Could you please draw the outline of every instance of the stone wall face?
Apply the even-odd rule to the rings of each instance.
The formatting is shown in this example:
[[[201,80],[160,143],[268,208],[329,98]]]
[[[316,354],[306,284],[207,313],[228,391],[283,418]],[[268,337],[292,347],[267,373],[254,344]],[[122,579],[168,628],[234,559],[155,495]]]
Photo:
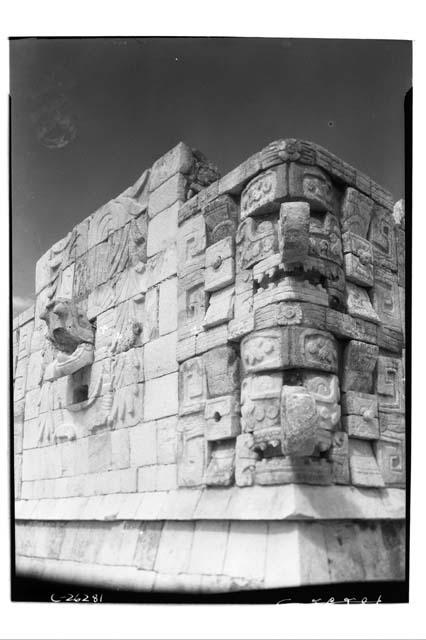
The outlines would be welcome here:
[[[22,571],[109,581],[151,589],[223,590],[376,579],[404,578],[405,437],[404,374],[405,231],[403,206],[367,177],[315,144],[279,139],[222,178],[204,156],[181,143],[162,157],[131,187],[83,221],[37,261],[35,306],[17,318],[13,329],[14,433],[17,563]]]

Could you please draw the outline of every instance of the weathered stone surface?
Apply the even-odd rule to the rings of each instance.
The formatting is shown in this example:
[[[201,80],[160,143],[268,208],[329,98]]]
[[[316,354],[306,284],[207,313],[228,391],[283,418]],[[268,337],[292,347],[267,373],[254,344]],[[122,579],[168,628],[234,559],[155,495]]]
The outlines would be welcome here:
[[[373,385],[373,372],[375,368],[379,351],[378,346],[354,340],[351,340],[346,347],[343,356],[343,373],[341,387],[343,391],[358,391],[364,393],[371,393]]]
[[[193,155],[191,149],[185,143],[181,142],[160,158],[153,164],[150,175],[149,186],[150,191],[153,191],[177,173],[182,173],[184,174],[189,172],[193,163]]]
[[[177,226],[177,210],[179,209],[179,205],[185,201],[186,181],[185,177],[181,173],[177,173],[162,183],[160,186],[150,193],[148,204],[148,216],[152,219],[167,208],[170,208],[174,205],[173,209],[176,210],[176,228]],[[148,236],[148,243],[149,241],[149,234]]]
[[[377,378],[376,389],[378,397],[379,412],[390,413],[402,413],[405,409],[405,399],[402,360],[399,358],[394,358],[383,356],[379,356],[377,363]]]
[[[208,351],[203,357],[207,381],[207,390],[210,398],[235,392],[239,385],[239,359],[235,350],[229,346],[222,346]]]
[[[159,300],[159,291],[158,287],[151,287],[147,292],[145,297],[144,310],[143,333],[143,342],[146,343],[156,338],[159,332],[158,318]]]
[[[222,195],[207,204],[203,211],[207,233],[207,246],[210,246],[223,239],[231,235],[234,238],[238,222],[238,207],[232,197],[228,195]]]
[[[199,214],[182,223],[177,232],[178,270],[180,276],[195,270],[204,265],[204,258],[206,246],[206,227],[203,215]]]
[[[352,484],[357,486],[374,487],[380,487],[384,486],[384,481],[381,474],[374,455],[371,443],[367,441],[349,438],[349,464]]]
[[[396,271],[397,267],[396,251],[395,228],[394,221],[391,213],[383,207],[375,206],[372,216],[368,237],[373,246],[374,264],[380,267]]]
[[[397,280],[394,274],[390,271],[376,267],[374,274],[374,284],[371,295],[374,308],[383,324],[399,330],[401,329],[401,322],[399,294],[399,290]]]
[[[194,272],[178,280],[178,333],[179,339],[188,337],[197,334],[201,329],[206,307],[206,295],[204,289],[204,270]]]
[[[342,235],[346,279],[358,285],[366,287],[371,287],[374,281],[373,264],[373,253],[371,243],[361,237],[354,234],[348,231]]]
[[[285,455],[306,456],[312,455],[314,451],[316,442],[317,420],[316,404],[313,396],[304,387],[290,386],[283,385],[281,396],[281,413],[282,441],[283,451]]]
[[[335,191],[327,173],[318,167],[294,163],[290,163],[288,175],[289,195],[292,198],[297,198],[306,199],[313,211],[328,211],[335,212],[337,204]]]
[[[279,246],[282,259],[285,264],[303,263],[308,254],[309,246],[309,226],[310,208],[308,204],[303,202],[282,204],[280,210],[280,220],[278,229],[279,233]]]
[[[224,487],[229,486],[234,483],[235,451],[235,444],[234,440],[228,440],[209,442],[209,460],[205,476],[205,482],[207,486],[220,486]]]
[[[229,287],[210,293],[209,302],[203,323],[204,329],[209,329],[218,325],[229,322],[234,316],[234,287]]]
[[[240,408],[239,403],[235,395],[226,395],[215,398],[206,400],[204,413],[206,422],[206,429],[205,438],[210,441],[233,438],[239,434],[241,430],[239,412]]]
[[[371,418],[367,419],[359,415],[350,415],[343,417],[342,422],[344,428],[350,437],[359,438],[369,440],[377,440],[379,437],[379,424],[377,418]]]
[[[248,215],[258,215],[279,210],[279,203],[288,195],[287,180],[287,167],[282,165],[262,173],[251,181],[243,191],[241,197],[241,220],[245,219]]]
[[[178,424],[177,463],[178,485],[182,487],[192,487],[199,486],[203,484],[206,465],[206,442],[204,436],[206,426],[205,422],[204,413],[199,413],[181,417],[180,416]]]
[[[176,356],[176,332],[173,332],[150,341],[144,346],[144,361],[145,379],[147,380],[171,373],[178,370],[178,366]]]
[[[366,238],[369,227],[374,205],[373,201],[355,189],[351,188],[346,188],[345,195],[342,203],[341,216],[342,231],[353,233],[361,237]]]
[[[249,217],[241,222],[238,228],[236,236],[237,250],[237,264],[240,270],[247,269],[262,260],[275,254],[278,249],[278,234],[276,224],[271,220],[260,218],[259,220]]]
[[[327,485],[332,483],[332,464],[324,459],[319,459],[297,456],[299,457],[287,457],[265,458],[256,464],[255,475],[255,483],[263,485],[269,485],[295,483],[321,485]]]
[[[235,277],[234,244],[233,238],[229,236],[208,247],[205,254],[205,290],[211,292],[221,289],[233,283]]]
[[[206,382],[204,363],[202,357],[195,357],[187,360],[179,366],[179,415],[185,415],[191,413],[196,413],[204,409],[205,403],[207,397]]]
[[[151,220],[148,229],[147,252],[148,258],[164,250],[172,243],[176,240],[178,226],[177,225],[177,219],[179,207],[179,203],[176,203],[166,208],[156,215],[155,219]]]
[[[406,465],[405,438],[396,439],[380,438],[374,445],[375,453],[377,461],[381,474],[386,485],[391,485],[404,486],[406,481]]]
[[[318,369],[337,373],[337,343],[330,333],[299,327],[285,327],[258,331],[244,338],[241,344],[241,352],[244,369],[247,373],[272,369],[281,369],[297,367]]]
[[[144,415],[144,420],[151,420],[177,414],[178,410],[178,373],[171,373],[161,377],[149,380],[145,384]]]
[[[375,323],[379,323],[380,319],[376,312],[373,308],[366,289],[360,287],[350,282],[346,282],[346,303],[348,312],[351,316]]]

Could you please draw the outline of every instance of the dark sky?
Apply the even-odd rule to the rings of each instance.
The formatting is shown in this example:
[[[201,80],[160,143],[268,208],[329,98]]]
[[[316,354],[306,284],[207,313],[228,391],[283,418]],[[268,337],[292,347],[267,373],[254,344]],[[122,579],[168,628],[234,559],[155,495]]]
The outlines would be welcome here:
[[[99,39],[24,39],[11,41],[12,206],[13,293],[15,310],[20,311],[30,304],[34,291],[34,272],[36,260],[77,223],[129,185],[162,154],[181,140],[203,151],[224,174],[275,138],[296,137],[317,142],[363,171],[392,192],[397,200],[403,196],[404,147],[403,128],[403,99],[411,84],[411,43],[407,41],[208,38],[103,38]]]

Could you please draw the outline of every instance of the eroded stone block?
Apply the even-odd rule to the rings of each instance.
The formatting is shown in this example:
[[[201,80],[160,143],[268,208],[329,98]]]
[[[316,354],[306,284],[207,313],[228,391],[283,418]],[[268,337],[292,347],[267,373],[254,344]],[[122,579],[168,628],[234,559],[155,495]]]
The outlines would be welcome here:
[[[262,173],[251,181],[243,191],[241,197],[241,219],[243,220],[248,216],[258,215],[279,210],[279,204],[288,195],[287,182],[287,169],[286,165],[281,165]]]
[[[205,436],[208,441],[228,439],[236,437],[241,432],[240,423],[240,418],[239,414],[240,408],[239,403],[235,395],[226,395],[211,399],[206,400],[205,409],[206,431]]]
[[[234,242],[232,237],[228,236],[207,248],[205,255],[205,290],[211,292],[224,288],[233,283],[235,276],[234,247]]]

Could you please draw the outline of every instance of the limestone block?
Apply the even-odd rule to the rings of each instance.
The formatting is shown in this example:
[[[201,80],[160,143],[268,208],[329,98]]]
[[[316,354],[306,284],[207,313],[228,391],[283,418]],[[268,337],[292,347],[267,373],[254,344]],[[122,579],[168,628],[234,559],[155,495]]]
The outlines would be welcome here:
[[[335,190],[327,173],[318,167],[294,163],[290,163],[288,175],[288,195],[292,198],[306,199],[313,211],[330,211],[335,213],[337,208],[337,199]]]
[[[24,358],[30,354],[31,348],[31,340],[34,329],[34,321],[30,321],[23,325],[19,329],[19,339],[18,360]]]
[[[201,354],[213,348],[226,344],[228,339],[228,329],[227,324],[221,324],[221,325],[206,329],[198,334],[196,340],[196,353]]]
[[[28,360],[27,372],[26,379],[26,390],[28,391],[37,387],[41,384],[42,380],[43,354],[40,350],[36,352],[31,354]]]
[[[236,253],[237,259],[237,264],[240,270],[247,269],[262,260],[275,254],[278,250],[278,236],[277,225],[273,220],[263,219],[258,220],[249,217],[242,221],[239,226],[237,231],[236,238],[237,249]]]
[[[177,226],[177,212],[181,204],[185,201],[186,181],[185,176],[180,173],[177,173],[161,184],[160,186],[150,193],[148,204],[148,214],[151,220],[160,213],[173,205],[176,212],[176,228]],[[150,222],[151,227],[152,222]]]
[[[343,415],[355,415],[363,417],[367,420],[377,417],[377,396],[373,394],[362,393],[354,391],[348,391],[342,395],[342,411]]]
[[[75,260],[88,251],[88,236],[91,217],[91,215],[80,223],[74,227],[72,232],[73,236],[70,243],[70,249],[69,253],[71,261]]]
[[[379,424],[377,418],[366,419],[362,416],[358,415],[349,415],[342,418],[342,422],[344,429],[350,437],[368,440],[377,440],[379,437]]]
[[[388,485],[396,485],[401,486],[405,485],[406,477],[406,469],[405,438],[395,439],[382,438],[373,444],[374,446],[377,463],[384,481]]]
[[[235,392],[239,386],[239,359],[234,349],[229,346],[222,346],[211,350],[204,354],[203,358],[204,362],[207,381],[207,390],[210,398],[224,395]]]
[[[88,236],[88,250],[100,243],[105,242],[114,232],[123,227],[130,221],[132,215],[131,210],[133,204],[129,198],[119,196],[99,208],[90,218]]]
[[[232,319],[234,314],[234,286],[230,286],[226,288],[211,293],[207,310],[204,318],[203,325],[206,330],[226,322]]]
[[[116,388],[112,400],[112,405],[109,413],[108,420],[117,429],[131,427],[140,422],[144,414],[144,383],[132,384],[124,387]]]
[[[146,283],[147,287],[152,287],[164,280],[176,274],[177,272],[177,249],[175,243],[169,245],[165,250],[156,254],[147,260],[146,269]]]
[[[170,374],[150,380],[145,383],[145,397],[144,420],[153,420],[159,418],[177,414],[178,410],[178,373],[170,373]]]
[[[348,343],[345,349],[343,357],[343,374],[341,384],[342,391],[355,391],[365,393],[371,393],[373,384],[373,372],[375,368],[379,351],[378,346],[358,341],[353,340]]]
[[[397,280],[394,274],[390,271],[376,267],[374,275],[374,283],[371,294],[373,306],[383,324],[394,328],[400,331],[402,326],[401,319],[401,313],[399,297],[399,290]]]
[[[238,400],[235,395],[226,395],[211,399],[207,399],[204,414],[206,422],[206,431],[205,435],[206,439],[210,441],[219,440],[236,437],[241,432],[239,412],[240,408]]]
[[[177,417],[168,418],[162,419],[156,422],[157,438],[157,457],[159,465],[168,465],[176,463],[177,439]]]
[[[384,482],[374,455],[371,443],[367,441],[349,438],[349,462],[351,478],[351,482],[356,486],[377,487],[384,487]]]
[[[224,487],[229,486],[234,483],[235,453],[235,441],[232,439],[209,442],[208,451],[208,458],[209,460],[205,476],[205,482],[207,486],[217,486]]]
[[[302,263],[308,254],[309,246],[309,226],[310,208],[308,204],[303,202],[281,204],[280,213],[280,219],[278,228],[279,244],[280,252],[282,260],[285,264]]]
[[[158,336],[159,329],[158,328],[158,318],[159,296],[159,291],[157,286],[152,288],[148,289],[145,299],[143,329],[143,342],[146,343],[154,339]]]
[[[147,254],[148,258],[166,249],[168,245],[176,241],[177,232],[178,228],[177,223],[177,219],[179,207],[179,203],[177,203],[162,211],[155,218],[150,221],[148,229]]]
[[[150,466],[142,467],[138,469],[138,483],[137,488],[138,492],[156,492],[158,465],[152,465]]]
[[[157,469],[156,482],[156,491],[169,491],[177,489],[177,464],[167,464],[165,465],[158,465]]]
[[[183,275],[192,271],[204,265],[204,254],[206,246],[206,231],[204,218],[201,213],[187,220],[178,228],[177,236],[178,275]]]
[[[35,277],[35,293],[37,294],[49,284],[51,276],[49,263],[50,259],[50,249],[36,262]]]
[[[205,255],[205,290],[210,292],[222,289],[234,282],[235,274],[234,249],[234,242],[232,237],[228,236],[207,248]]]
[[[393,352],[399,355],[402,351],[404,343],[404,336],[403,332],[389,326],[379,326],[377,333],[377,343],[380,349]]]
[[[346,278],[357,285],[367,287],[371,287],[374,281],[373,266],[373,252],[371,243],[361,237],[349,232],[347,232],[342,235],[345,266],[345,270]]]
[[[206,465],[206,442],[204,436],[206,427],[206,423],[203,412],[180,417],[178,423],[177,460],[178,485],[181,487],[192,487],[199,486],[203,483]]]
[[[378,398],[378,403],[379,411],[385,413],[403,413],[405,409],[405,400],[403,370],[403,364],[401,359],[384,356],[379,356],[377,363],[377,375],[376,390]]]
[[[229,321],[228,326],[228,341],[234,341],[239,342],[243,337],[247,335],[255,329],[255,323],[253,313],[244,317],[240,317]]]
[[[218,190],[220,194],[230,193],[235,194],[239,194],[248,180],[259,172],[262,167],[260,159],[260,154],[256,153],[219,180]]]
[[[111,431],[105,432],[89,436],[88,447],[88,460],[89,464],[88,469],[90,473],[95,473],[111,469],[112,458]]]
[[[39,413],[40,399],[40,388],[37,387],[27,392],[25,396],[25,420],[30,420],[38,417]]]
[[[235,464],[235,479],[236,485],[241,487],[254,485],[254,473],[256,460],[258,459],[258,454],[253,450],[254,440],[251,433],[244,433],[236,437]]]
[[[339,222],[337,217],[327,212],[325,215],[319,214],[312,215],[309,220],[309,254],[318,259],[324,259],[332,262],[341,265],[343,260],[341,234]]]
[[[27,372],[29,358],[25,357],[17,361],[14,384],[14,402],[16,402],[23,399],[25,395]]]
[[[283,380],[283,376],[281,372],[245,376],[241,388],[241,425],[243,432],[253,433],[254,442],[269,442],[281,439],[280,406],[280,399]]]
[[[339,379],[336,375],[304,371],[301,376],[303,385],[315,400],[317,415],[317,426],[321,429],[329,431],[333,431],[339,424],[341,414],[340,401],[340,390]]]
[[[398,285],[405,287],[405,281],[406,277],[405,264],[406,257],[405,246],[405,232],[398,224],[395,229],[396,233],[396,245],[397,257],[398,279]]]
[[[153,522],[146,522],[141,525],[141,532],[137,540],[134,560],[135,564],[139,569],[151,571],[153,569],[158,547],[160,540],[163,523],[161,522],[151,521]]]
[[[206,521],[200,520],[195,523],[194,535],[192,544],[188,570],[190,573],[212,575],[218,573],[223,566],[228,535],[228,523],[225,521]]]
[[[74,294],[77,299],[86,298],[91,289],[91,283],[89,279],[89,253],[87,252],[76,258],[74,272]],[[90,255],[92,256],[92,252]]]
[[[109,309],[115,306],[116,302],[116,296],[112,282],[105,282],[89,293],[88,298],[87,316],[90,321],[94,320],[95,318]]]
[[[368,237],[373,246],[373,250],[374,264],[380,267],[394,271],[398,270],[397,269],[395,226],[393,218],[391,213],[383,207],[376,205],[373,212]]]
[[[187,360],[180,365],[179,370],[179,415],[185,415],[198,412],[204,410],[206,398],[207,398],[206,377],[204,362],[202,357],[195,357]]]
[[[179,339],[177,345],[177,350],[176,354],[177,360],[180,363],[191,357],[195,356],[196,352],[196,336],[194,335],[187,338]]]
[[[184,572],[188,569],[195,523],[189,522],[166,521],[164,524],[159,544],[154,567],[155,571],[161,574],[176,574]]]
[[[288,195],[287,186],[287,169],[286,165],[281,165],[262,173],[251,181],[249,183],[243,191],[241,197],[241,221],[250,215],[258,215],[273,212],[279,210],[279,203]]]
[[[346,189],[344,198],[342,203],[341,216],[342,231],[353,233],[363,238],[366,238],[369,227],[374,205],[374,203],[370,198],[350,187]]]
[[[14,459],[14,494],[15,500],[21,499],[22,481],[22,454],[15,452]]]
[[[405,437],[405,415],[401,414],[393,413],[387,413],[379,412],[379,419],[380,437],[391,440],[394,439],[401,439]]]
[[[334,309],[326,309],[326,328],[336,335],[337,337],[345,339],[354,339],[375,344],[377,341],[377,325],[359,318],[355,318],[350,315],[342,313]]]
[[[204,287],[204,269],[186,275],[178,280],[178,333],[179,339],[186,338],[192,335],[196,335],[201,330],[206,308],[206,295]]]
[[[262,581],[264,577],[266,554],[267,528],[267,522],[250,522],[232,521],[229,532],[223,570],[223,574],[233,577],[243,577],[249,579]],[[250,562],[247,562],[247,558],[250,558]]]
[[[72,263],[65,268],[61,273],[60,280],[56,294],[57,297],[62,298],[71,299],[73,296],[73,286],[75,265],[76,264]]]
[[[337,373],[337,364],[338,360],[337,343],[330,333],[299,327],[285,327],[256,331],[244,338],[241,344],[241,354],[243,366],[246,373],[275,369],[282,369],[298,367],[318,369]]]
[[[336,431],[332,437],[332,442],[327,456],[332,466],[332,478],[334,483],[342,485],[346,485],[350,484],[349,455],[348,434],[342,431]]]
[[[177,278],[173,277],[161,283],[159,289],[159,332],[160,336],[167,334],[177,329]]]
[[[210,246],[223,239],[231,235],[234,238],[238,222],[238,207],[233,198],[228,195],[223,195],[216,198],[205,206],[203,213],[206,225],[207,235],[207,244]]]
[[[289,484],[288,483],[322,485],[330,485],[333,481],[333,468],[332,463],[325,459],[300,456],[288,457],[283,457],[265,458],[256,464],[255,471],[255,483],[262,485]]]
[[[176,332],[173,332],[146,343],[144,350],[144,360],[145,380],[149,380],[155,378],[174,372],[178,370],[178,366],[176,358]]]
[[[191,150],[185,143],[181,142],[155,162],[152,167],[151,172],[149,185],[150,191],[154,191],[156,189],[167,180],[179,172],[184,174],[189,172],[193,163],[193,155]]]
[[[378,324],[381,320],[373,308],[366,289],[360,287],[348,281],[346,284],[346,302],[348,313],[352,316],[366,320]]]
[[[130,466],[130,446],[129,429],[122,429],[118,430],[111,431],[111,442],[112,464],[112,469],[124,469]]]
[[[306,388],[302,387],[283,385],[281,392],[281,418],[282,436],[281,438],[283,451],[285,455],[306,456],[312,455],[315,449],[316,443],[317,419],[317,412],[315,400],[312,394],[308,392]]]

